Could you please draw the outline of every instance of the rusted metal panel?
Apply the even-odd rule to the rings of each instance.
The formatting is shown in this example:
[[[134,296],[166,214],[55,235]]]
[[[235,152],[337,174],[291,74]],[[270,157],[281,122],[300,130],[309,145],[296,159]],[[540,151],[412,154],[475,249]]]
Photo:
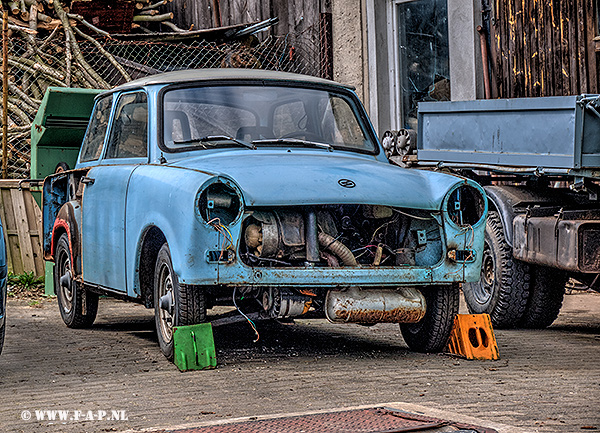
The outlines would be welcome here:
[[[514,220],[514,246],[513,253],[515,257],[526,262],[559,268],[569,271],[589,273],[595,273],[600,272],[600,218],[596,215],[591,215],[597,219],[564,219],[562,214],[543,217],[533,217],[529,218],[525,214],[517,216]]]

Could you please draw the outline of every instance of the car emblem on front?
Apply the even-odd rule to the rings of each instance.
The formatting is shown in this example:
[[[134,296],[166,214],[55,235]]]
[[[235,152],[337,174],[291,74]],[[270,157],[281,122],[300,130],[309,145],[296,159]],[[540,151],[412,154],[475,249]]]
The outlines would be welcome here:
[[[338,184],[343,187],[348,188],[353,188],[356,186],[355,182],[349,179],[340,179],[339,181],[338,179]]]

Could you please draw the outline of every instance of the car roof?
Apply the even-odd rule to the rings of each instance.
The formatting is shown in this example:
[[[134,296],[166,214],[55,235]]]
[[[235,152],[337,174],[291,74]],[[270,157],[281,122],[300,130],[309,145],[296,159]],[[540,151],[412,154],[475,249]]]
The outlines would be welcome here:
[[[342,84],[326,79],[306,75],[275,71],[255,69],[227,68],[212,68],[210,69],[197,69],[183,70],[153,75],[138,79],[132,81],[121,85],[109,91],[112,92],[135,89],[151,85],[171,84],[182,83],[207,81],[238,80],[259,80],[282,81],[288,81],[311,84],[317,84],[340,87],[354,90],[354,87]]]

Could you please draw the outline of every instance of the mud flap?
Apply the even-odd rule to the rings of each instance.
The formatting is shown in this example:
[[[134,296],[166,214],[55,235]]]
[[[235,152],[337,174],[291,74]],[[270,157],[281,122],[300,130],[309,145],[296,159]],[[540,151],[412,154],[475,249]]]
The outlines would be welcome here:
[[[173,327],[174,362],[180,371],[208,369],[215,368],[217,363],[212,328],[211,323],[201,323],[201,324]]]

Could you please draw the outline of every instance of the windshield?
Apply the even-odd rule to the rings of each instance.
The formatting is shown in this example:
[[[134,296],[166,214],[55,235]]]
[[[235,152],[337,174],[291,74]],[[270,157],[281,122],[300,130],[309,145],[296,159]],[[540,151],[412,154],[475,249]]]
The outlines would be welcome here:
[[[229,146],[238,146],[245,143],[258,147],[269,146],[283,146],[320,147],[330,149],[343,149],[374,153],[376,148],[362,121],[357,115],[357,108],[352,99],[344,94],[319,89],[279,86],[266,86],[262,85],[224,85],[174,89],[165,92],[163,103],[163,142],[167,150],[179,151]]]

